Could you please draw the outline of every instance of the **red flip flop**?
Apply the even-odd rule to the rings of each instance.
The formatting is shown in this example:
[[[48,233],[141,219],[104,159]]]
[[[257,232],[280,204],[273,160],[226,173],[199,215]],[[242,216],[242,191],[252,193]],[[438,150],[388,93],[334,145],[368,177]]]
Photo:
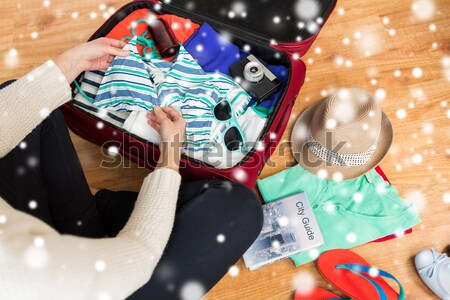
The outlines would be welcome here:
[[[294,300],[325,300],[340,299],[344,299],[335,294],[328,291],[324,289],[316,287],[311,287],[313,288],[307,288],[309,289],[303,291],[301,290],[296,290],[294,297]]]
[[[384,271],[371,267],[370,264],[357,254],[349,250],[337,249],[324,252],[318,259],[318,268],[323,277],[336,287],[336,289],[355,300],[365,300],[370,299],[391,300],[404,299],[404,295],[403,288],[398,280],[390,274]],[[398,283],[400,288],[399,294],[380,276],[392,279]]]

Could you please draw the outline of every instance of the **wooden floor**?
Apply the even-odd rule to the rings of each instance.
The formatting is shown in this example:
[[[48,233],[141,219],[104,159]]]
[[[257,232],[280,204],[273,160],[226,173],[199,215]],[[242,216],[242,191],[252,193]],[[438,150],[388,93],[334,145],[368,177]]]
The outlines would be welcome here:
[[[416,274],[413,263],[413,256],[422,249],[433,247],[440,251],[450,244],[450,20],[450,1],[437,0],[403,1],[382,0],[374,1],[341,0],[310,52],[303,58],[308,66],[307,78],[297,101],[284,137],[288,139],[293,121],[304,109],[338,87],[355,86],[367,88],[383,99],[383,109],[392,121],[395,133],[392,149],[381,165],[402,196],[418,205],[423,223],[416,227],[413,234],[389,242],[367,244],[353,249],[375,266],[392,273],[404,284],[408,299],[434,299],[432,294]],[[41,1],[14,1],[0,0],[0,59],[4,59],[0,74],[0,81],[19,77],[62,51],[87,39],[102,23],[109,10],[118,9],[125,1],[112,0],[104,2],[98,0],[68,1],[61,0]],[[207,299],[291,299],[295,287],[312,279],[317,286],[333,289],[321,278],[313,263],[296,268],[291,261],[285,260],[254,272],[246,271],[241,259],[237,264],[239,276],[228,275],[207,295]],[[73,135],[74,142],[91,187],[138,190],[146,170],[138,169],[133,165],[129,168],[109,170],[99,168],[102,156],[99,148]],[[284,161],[290,157],[289,152],[283,156],[277,153],[273,158],[280,167],[264,169],[261,178],[282,171]]]

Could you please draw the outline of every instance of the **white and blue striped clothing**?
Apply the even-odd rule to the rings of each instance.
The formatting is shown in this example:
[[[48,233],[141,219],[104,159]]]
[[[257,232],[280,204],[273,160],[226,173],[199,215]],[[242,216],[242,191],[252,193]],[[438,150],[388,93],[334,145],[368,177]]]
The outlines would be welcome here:
[[[186,120],[186,139],[187,145],[185,150],[189,152],[206,151],[217,143],[218,137],[211,136],[211,132],[221,132],[211,128],[215,119],[213,111],[216,104],[225,99],[229,101],[237,117],[244,114],[251,98],[231,77],[218,73],[206,73],[189,53],[181,46],[178,54],[173,63],[161,60],[144,60],[139,54],[136,47],[136,39],[132,39],[124,49],[130,51],[131,55],[127,57],[116,57],[105,74],[94,103],[98,107],[116,111],[145,111],[152,110],[154,105],[163,106],[171,106],[178,109]],[[223,123],[216,126],[224,126]]]

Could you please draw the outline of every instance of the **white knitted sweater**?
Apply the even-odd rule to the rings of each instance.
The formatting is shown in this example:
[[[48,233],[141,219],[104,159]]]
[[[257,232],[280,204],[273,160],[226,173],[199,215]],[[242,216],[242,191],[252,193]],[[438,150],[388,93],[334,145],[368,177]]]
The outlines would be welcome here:
[[[180,181],[180,175],[173,170],[161,168],[148,175],[144,181],[133,212],[124,229],[114,238],[91,239],[60,234],[40,220],[14,209],[0,198],[0,299],[12,300],[17,299],[124,299],[148,281],[161,256],[170,235],[173,224]],[[0,91],[0,158],[5,156],[25,138],[43,119],[48,113],[70,100],[71,90],[64,76],[59,69],[51,60],[27,75]]]

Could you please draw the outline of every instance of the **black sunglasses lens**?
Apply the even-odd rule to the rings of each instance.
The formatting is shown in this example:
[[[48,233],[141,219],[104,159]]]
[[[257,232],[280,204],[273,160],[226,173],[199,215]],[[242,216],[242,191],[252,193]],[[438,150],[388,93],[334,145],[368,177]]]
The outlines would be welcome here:
[[[230,105],[228,101],[223,101],[219,103],[218,103],[214,109],[215,118],[221,121],[225,121],[231,118],[231,109]]]
[[[224,140],[225,144],[228,149],[228,150],[233,151],[238,150],[241,146],[243,139],[239,131],[235,126],[229,128],[226,132],[224,136]]]

